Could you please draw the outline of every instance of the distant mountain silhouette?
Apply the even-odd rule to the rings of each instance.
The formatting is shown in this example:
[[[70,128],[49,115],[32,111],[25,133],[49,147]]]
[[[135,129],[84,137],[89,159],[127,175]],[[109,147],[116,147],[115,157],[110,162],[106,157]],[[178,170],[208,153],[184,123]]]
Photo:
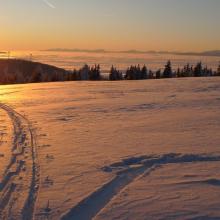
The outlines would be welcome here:
[[[167,51],[146,51],[132,50],[129,50],[125,51],[119,51],[117,52],[122,53],[139,54],[146,54],[144,53],[153,54],[167,54],[178,55],[195,56],[215,56],[220,57],[220,50],[207,51],[201,52],[183,52]]]
[[[220,56],[220,50],[214,50],[212,51],[196,52],[163,52],[166,54],[182,55],[188,55],[203,56],[218,56],[216,57]]]
[[[93,50],[87,49],[76,49],[78,48],[73,49],[59,48],[50,48],[52,49],[47,49],[42,51],[55,52],[80,52],[95,53],[104,53],[109,51],[105,51],[104,49],[97,49]]]
[[[47,49],[42,51],[57,52],[78,52],[97,53],[118,53],[137,54],[168,54],[177,55],[196,56],[213,56],[220,57],[220,50],[216,50],[199,52],[188,52],[170,51],[150,51],[132,50],[113,51],[101,49],[96,49],[92,50],[88,49],[75,49],[57,48],[50,48],[52,49]]]

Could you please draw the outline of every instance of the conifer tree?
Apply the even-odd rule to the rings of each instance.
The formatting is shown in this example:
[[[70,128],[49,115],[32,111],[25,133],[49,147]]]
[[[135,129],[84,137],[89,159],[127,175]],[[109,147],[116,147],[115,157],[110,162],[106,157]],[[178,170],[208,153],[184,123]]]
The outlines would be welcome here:
[[[143,79],[147,79],[147,67],[144,65],[141,71],[141,78]]]
[[[122,73],[115,68],[113,67],[115,66],[112,66],[110,72],[109,76],[109,80],[113,81],[114,80],[122,80],[123,78]]]
[[[217,76],[220,76],[220,62],[217,70]]]
[[[161,70],[160,69],[156,71],[156,79],[160,79],[161,77]]]
[[[197,63],[196,67],[194,69],[194,76],[197,77],[203,76],[202,75],[202,63],[200,62],[198,63]]]
[[[164,78],[171,78],[172,76],[172,69],[170,59],[165,66],[164,72],[163,75]]]

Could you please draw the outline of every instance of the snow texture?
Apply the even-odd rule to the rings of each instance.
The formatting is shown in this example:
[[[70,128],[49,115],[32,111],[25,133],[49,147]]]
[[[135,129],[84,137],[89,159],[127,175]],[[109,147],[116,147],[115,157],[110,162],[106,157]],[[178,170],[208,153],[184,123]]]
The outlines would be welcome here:
[[[122,219],[220,219],[220,171],[220,137],[219,133],[220,127],[220,78],[186,78],[181,79],[111,82],[74,82],[0,86],[0,219],[68,219],[86,220],[91,219],[99,220]]]

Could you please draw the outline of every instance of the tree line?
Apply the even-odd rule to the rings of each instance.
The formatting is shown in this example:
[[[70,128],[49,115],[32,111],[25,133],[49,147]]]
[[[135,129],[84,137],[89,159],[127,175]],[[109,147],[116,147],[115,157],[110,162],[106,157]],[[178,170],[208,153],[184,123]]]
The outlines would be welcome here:
[[[172,67],[171,61],[168,61],[164,67],[163,71],[160,69],[154,72],[150,69],[148,70],[146,66],[140,67],[140,65],[133,65],[129,67],[124,75],[118,70],[113,66],[112,67],[110,71],[109,78],[109,80],[133,80],[154,79],[169,78],[186,77],[201,77],[216,76],[220,76],[220,63],[217,70],[218,71],[213,71],[212,69],[207,67],[208,66],[203,67],[202,62],[198,62],[195,66],[188,64],[187,64],[182,68],[178,68],[177,70],[173,70]]]
[[[72,81],[89,80],[93,81],[102,80],[108,80],[112,81],[121,80],[136,80],[155,79],[168,78],[191,77],[220,76],[220,62],[216,72],[206,66],[203,66],[201,62],[198,62],[195,66],[187,64],[182,68],[178,68],[177,70],[173,70],[172,65],[170,61],[168,61],[162,70],[153,71],[148,69],[146,65],[141,66],[139,65],[131,65],[125,72],[119,71],[116,67],[112,66],[109,72],[109,76],[102,76],[101,71],[100,65],[89,66],[87,64],[78,70],[68,71],[64,69],[55,67],[50,65],[30,61],[13,59],[0,59],[0,84],[28,83],[46,82],[67,81]]]

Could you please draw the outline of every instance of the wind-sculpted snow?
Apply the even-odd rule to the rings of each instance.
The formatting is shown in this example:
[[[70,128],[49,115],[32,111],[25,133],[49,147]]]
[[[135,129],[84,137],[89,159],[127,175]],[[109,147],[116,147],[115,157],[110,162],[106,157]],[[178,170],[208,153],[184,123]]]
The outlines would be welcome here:
[[[133,165],[138,165],[150,167],[154,165],[161,165],[171,163],[188,163],[203,162],[220,161],[220,156],[208,155],[184,154],[186,155],[181,154],[172,153],[159,156],[155,155],[147,156],[133,157],[125,159],[120,162],[111,164],[110,166],[106,166],[101,169],[106,172],[111,172],[115,170],[128,169],[132,168]]]
[[[0,86],[0,102],[5,103],[0,110],[0,181],[2,185],[0,193],[0,212],[7,218],[35,220],[51,219],[55,220],[64,219],[125,220],[132,219],[139,220],[148,219],[152,220],[165,219],[172,219],[176,220],[205,218],[220,219],[220,189],[219,185],[220,177],[220,134],[220,117],[219,113],[220,105],[219,91],[220,78],[183,78],[183,79],[110,82],[70,82]]]
[[[214,186],[219,186],[220,188],[220,179],[204,179],[206,180],[195,181],[191,181],[181,182],[180,184],[186,185],[201,184],[206,184]]]
[[[190,154],[186,155],[173,153],[169,153],[171,154],[145,156],[133,157],[125,159],[120,162],[114,163],[108,166],[103,167],[102,170],[105,172],[115,172],[115,177],[110,181],[106,183],[101,187],[80,202],[74,207],[66,215],[62,217],[62,220],[80,219],[84,220],[88,220],[92,219],[109,203],[112,198],[116,196],[128,185],[133,181],[138,178],[142,175],[150,172],[158,168],[163,165],[170,164],[193,163],[209,162],[213,162],[220,161],[220,156],[208,155],[198,155]],[[215,185],[220,185],[220,180],[215,180],[211,179],[203,182],[208,184]]]

